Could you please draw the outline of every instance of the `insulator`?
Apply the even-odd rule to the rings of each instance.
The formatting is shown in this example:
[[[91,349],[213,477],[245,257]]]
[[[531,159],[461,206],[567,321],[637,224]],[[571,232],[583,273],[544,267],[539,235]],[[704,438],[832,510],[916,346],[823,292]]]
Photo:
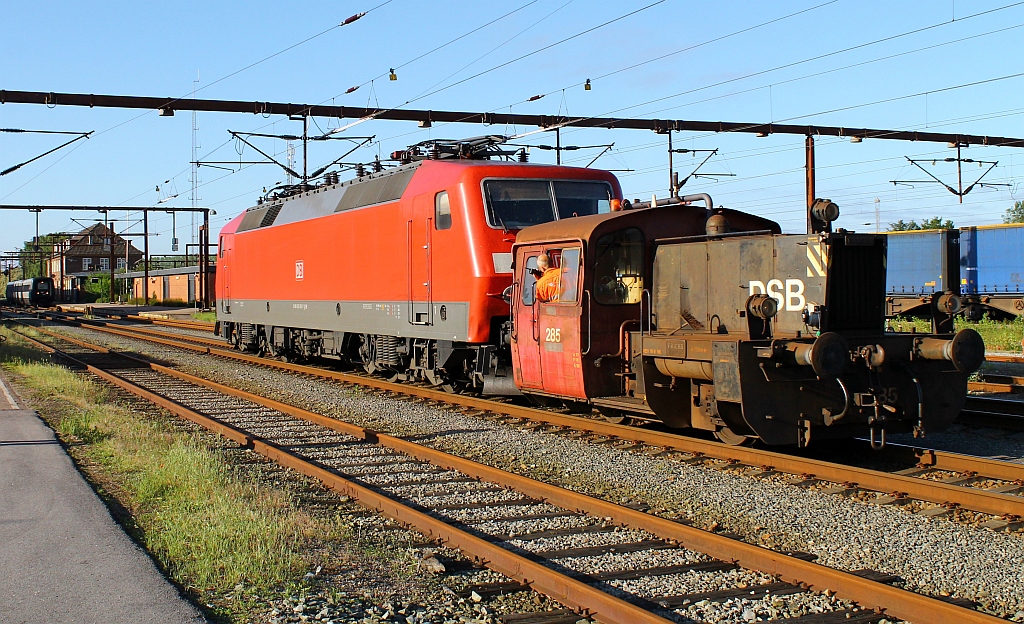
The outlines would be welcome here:
[[[356,167],[356,173],[357,177],[363,177],[365,174],[365,168],[363,164],[357,164]]]
[[[519,151],[518,158],[519,162],[524,163],[528,163],[528,153],[524,147]]]

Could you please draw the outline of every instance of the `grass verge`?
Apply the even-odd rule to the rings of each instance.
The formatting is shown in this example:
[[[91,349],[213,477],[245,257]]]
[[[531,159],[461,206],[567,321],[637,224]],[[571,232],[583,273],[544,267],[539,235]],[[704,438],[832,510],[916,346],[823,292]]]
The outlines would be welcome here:
[[[1022,339],[1024,339],[1024,317],[1019,317],[1012,321],[997,321],[989,319],[983,319],[977,322],[971,322],[961,319],[956,320],[956,329],[973,328],[982,336],[988,351],[1011,352],[1022,353]],[[931,323],[929,319],[897,317],[890,322],[890,326],[896,331],[910,331],[912,327],[918,332],[926,333],[931,331]]]
[[[224,440],[180,425],[174,419],[160,420],[115,402],[114,392],[87,377],[50,363],[38,352],[18,342],[6,328],[0,331],[8,339],[0,347],[0,363],[28,396],[24,397],[45,416],[90,478],[128,510],[134,525],[125,528],[148,550],[167,575],[223,621],[244,620],[255,606],[254,596],[299,579],[319,561],[311,561],[310,553],[324,554],[323,542],[347,539],[350,526],[338,516],[313,516],[301,509],[292,493],[251,478],[251,474],[232,469],[224,460]],[[244,587],[249,598],[238,593]]]
[[[193,318],[200,321],[211,322],[216,322],[217,317],[215,312],[197,312],[192,314]]]

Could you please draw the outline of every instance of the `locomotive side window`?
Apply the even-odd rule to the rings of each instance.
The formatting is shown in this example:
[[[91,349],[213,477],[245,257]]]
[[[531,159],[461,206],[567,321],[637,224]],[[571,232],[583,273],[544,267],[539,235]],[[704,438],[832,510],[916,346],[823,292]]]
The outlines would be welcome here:
[[[570,217],[610,213],[611,187],[605,182],[594,182],[554,181],[553,185],[559,219]]]
[[[580,263],[581,250],[578,248],[566,248],[561,251],[560,263],[558,264],[560,272],[560,281],[559,294],[557,302],[564,303],[575,303],[577,295],[577,291]]]
[[[596,247],[594,298],[599,303],[609,305],[640,303],[643,287],[644,236],[640,230],[632,228],[602,236],[598,241]]]
[[[446,230],[451,228],[452,220],[448,193],[445,190],[436,194],[435,199],[435,229],[440,230]]]
[[[520,229],[533,225],[549,222],[555,218],[549,182],[541,180],[489,180],[484,182],[488,218],[490,225],[508,230]]]
[[[537,279],[534,273],[537,268],[537,256],[532,256],[526,259],[521,292],[522,292],[522,302],[524,306],[532,306],[535,299],[535,286]]]

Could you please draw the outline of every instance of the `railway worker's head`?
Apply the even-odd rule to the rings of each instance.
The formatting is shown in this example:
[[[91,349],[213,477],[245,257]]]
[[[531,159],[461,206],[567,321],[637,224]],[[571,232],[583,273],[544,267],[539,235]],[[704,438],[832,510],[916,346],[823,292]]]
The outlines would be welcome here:
[[[540,254],[537,259],[537,266],[540,271],[546,271],[550,266],[550,261],[549,257],[545,254]]]

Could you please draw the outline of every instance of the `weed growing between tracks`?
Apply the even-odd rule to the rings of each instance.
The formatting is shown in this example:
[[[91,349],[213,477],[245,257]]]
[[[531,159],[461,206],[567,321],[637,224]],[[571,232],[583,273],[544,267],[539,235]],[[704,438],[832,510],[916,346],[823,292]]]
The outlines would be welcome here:
[[[1024,315],[1011,321],[997,321],[986,318],[976,322],[970,322],[958,317],[955,323],[957,330],[968,328],[975,329],[982,337],[989,352],[1005,352],[1020,353],[1022,349],[1022,338],[1024,338]],[[931,331],[931,319],[896,317],[890,323],[890,327],[896,331],[905,332],[914,329],[919,333],[927,333]]]
[[[102,385],[85,376],[49,362],[47,356],[21,342],[5,328],[0,330],[8,339],[0,349],[0,362],[25,398],[55,429],[65,446],[122,525],[148,551],[169,578],[182,587],[217,621],[249,621],[291,597],[322,595],[337,601],[358,591],[359,599],[385,600],[397,593],[418,595],[414,560],[409,556],[410,533],[373,526],[356,529],[358,508],[351,502],[330,504],[331,494],[317,484],[172,417],[161,418],[120,399],[120,391]],[[311,497],[327,503],[310,505],[303,500]],[[323,567],[320,576],[307,574]]]

